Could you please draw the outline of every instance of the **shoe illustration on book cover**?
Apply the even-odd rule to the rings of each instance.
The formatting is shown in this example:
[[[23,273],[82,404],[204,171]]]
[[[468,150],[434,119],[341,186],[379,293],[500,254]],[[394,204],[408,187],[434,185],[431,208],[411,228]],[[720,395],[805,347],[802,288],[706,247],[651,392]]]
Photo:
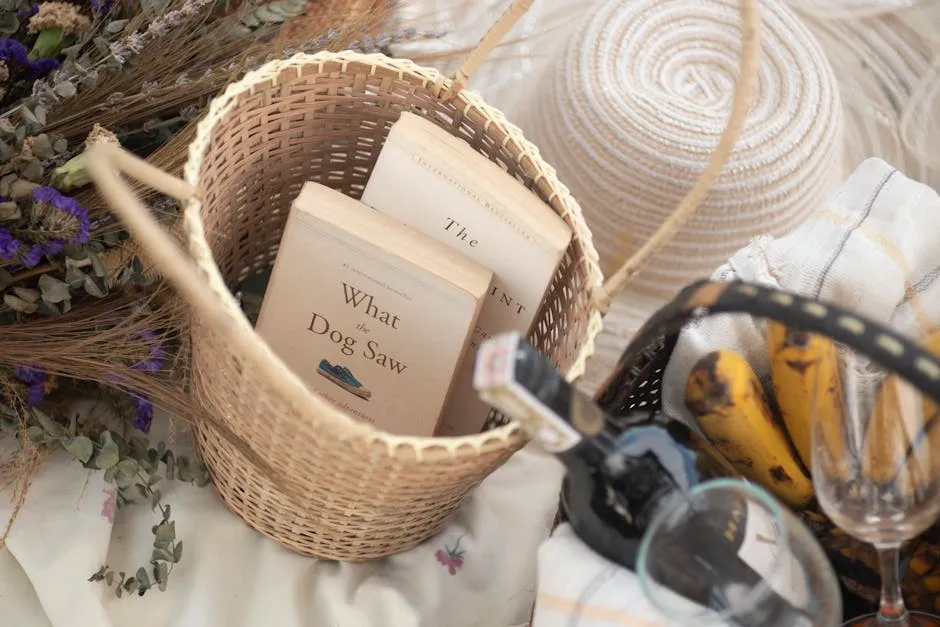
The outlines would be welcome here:
[[[324,377],[339,387],[365,400],[370,400],[372,392],[365,388],[346,367],[338,364],[331,364],[325,359],[321,359],[317,372]]]

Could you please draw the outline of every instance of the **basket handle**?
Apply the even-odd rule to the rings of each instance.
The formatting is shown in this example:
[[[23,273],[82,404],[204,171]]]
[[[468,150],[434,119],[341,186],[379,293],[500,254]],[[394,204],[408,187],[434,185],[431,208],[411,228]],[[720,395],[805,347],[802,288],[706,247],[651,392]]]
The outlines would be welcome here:
[[[528,11],[534,0],[514,0],[495,23],[488,30],[468,55],[455,74],[449,87],[441,97],[445,100],[450,100],[456,97],[459,92],[465,88],[470,78],[496,46],[509,32],[520,18]]]
[[[739,71],[728,121],[716,147],[712,153],[706,168],[674,212],[646,242],[609,277],[595,297],[595,306],[603,315],[608,312],[612,299],[627,286],[649,259],[660,251],[685,224],[708,194],[730,157],[746,122],[758,79],[758,63],[760,55],[760,15],[756,0],[740,0],[742,41]]]
[[[207,288],[207,283],[194,268],[191,258],[160,224],[121,177],[122,172],[147,185],[184,203],[193,199],[201,199],[200,191],[181,179],[173,176],[119,147],[108,143],[99,143],[87,149],[85,162],[88,173],[94,181],[103,197],[132,233],[146,254],[168,279],[172,281],[201,316],[212,321],[214,325],[230,325],[234,322],[223,310]]]

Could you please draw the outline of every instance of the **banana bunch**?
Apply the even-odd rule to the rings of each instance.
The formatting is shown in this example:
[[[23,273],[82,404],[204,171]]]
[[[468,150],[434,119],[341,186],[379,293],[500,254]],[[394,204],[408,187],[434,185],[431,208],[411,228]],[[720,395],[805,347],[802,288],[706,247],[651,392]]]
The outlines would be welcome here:
[[[702,357],[692,369],[685,389],[685,403],[706,437],[742,477],[762,485],[795,510],[805,509],[813,500],[814,492],[810,475],[812,467],[812,425],[814,420],[820,421],[821,446],[827,447],[826,454],[816,458],[825,460],[828,475],[847,475],[854,458],[847,445],[838,357],[834,343],[827,338],[790,329],[776,321],[768,324],[768,346],[773,395],[772,399],[745,358],[732,350],[716,350]],[[909,385],[890,376],[882,385],[865,433],[862,454],[863,471],[874,481],[899,480],[899,468],[907,473],[910,482],[915,483],[940,471],[940,465],[925,452],[940,449],[940,424],[927,432],[926,437],[916,437],[920,430],[911,425],[899,425],[898,412],[885,412],[880,409],[913,397],[924,404],[924,417],[928,418],[940,410],[936,404],[917,395]],[[930,335],[924,344],[930,350],[940,355],[940,330]]]

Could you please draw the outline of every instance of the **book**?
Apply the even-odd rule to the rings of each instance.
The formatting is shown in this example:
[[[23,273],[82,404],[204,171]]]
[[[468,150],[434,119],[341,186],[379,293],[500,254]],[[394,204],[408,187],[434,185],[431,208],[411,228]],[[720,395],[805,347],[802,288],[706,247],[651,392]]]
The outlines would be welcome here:
[[[293,201],[255,329],[271,348],[318,396],[352,416],[393,434],[412,436],[433,436],[492,279],[493,272],[452,249],[339,192],[309,181]]]
[[[472,376],[476,351],[482,341],[497,333],[515,331],[527,334],[545,294],[570,243],[572,233],[565,221],[523,184],[461,140],[431,122],[407,111],[393,124],[362,195],[363,203],[452,247],[494,272],[494,279],[473,334],[470,348],[458,373],[452,397],[445,408],[437,435],[456,436],[481,432],[491,408],[473,389]]]

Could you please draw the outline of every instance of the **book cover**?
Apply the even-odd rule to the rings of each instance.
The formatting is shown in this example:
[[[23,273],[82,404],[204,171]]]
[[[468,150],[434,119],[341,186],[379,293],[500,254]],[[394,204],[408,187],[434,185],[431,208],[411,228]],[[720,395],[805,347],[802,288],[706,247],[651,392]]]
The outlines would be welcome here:
[[[432,436],[435,430],[492,279],[492,272],[444,245],[336,191],[315,183],[306,184],[292,206],[255,329],[268,345],[316,394],[351,416],[397,435]]]
[[[458,373],[453,393],[444,412],[438,434],[442,436],[465,435],[480,432],[490,409],[473,388],[472,378],[476,349],[487,337],[503,332],[516,331],[526,334],[572,237],[571,230],[560,216],[517,180],[462,141],[427,120],[405,111],[392,126],[363,194],[362,201],[381,212],[455,249],[493,271],[494,279],[475,328],[468,353]]]

